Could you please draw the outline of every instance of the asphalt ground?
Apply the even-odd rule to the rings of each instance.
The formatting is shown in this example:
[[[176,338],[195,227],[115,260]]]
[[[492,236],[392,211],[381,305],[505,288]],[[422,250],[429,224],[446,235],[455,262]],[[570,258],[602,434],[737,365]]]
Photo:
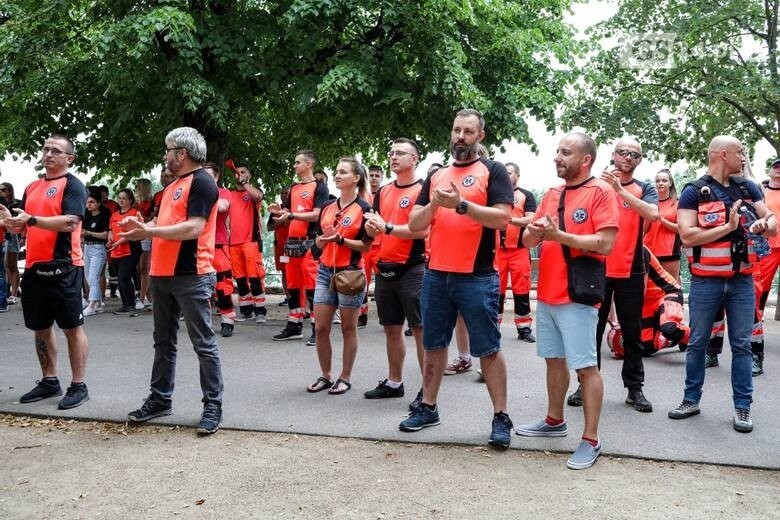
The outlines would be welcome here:
[[[399,432],[398,423],[407,415],[407,407],[421,385],[412,338],[407,338],[405,398],[367,401],[362,394],[387,376],[384,335],[373,312],[368,327],[359,331],[360,347],[352,378],[352,390],[341,396],[306,393],[306,387],[320,375],[314,347],[305,346],[304,340],[276,342],[270,338],[283,327],[287,307],[279,307],[280,296],[269,296],[269,322],[261,325],[253,322],[237,323],[234,337],[219,340],[225,384],[222,428],[398,441],[485,446],[490,432],[492,409],[485,385],[479,381],[475,366],[464,374],[445,377],[439,397],[441,425],[413,433]],[[682,421],[669,420],[666,413],[682,399],[684,376],[684,354],[673,348],[645,360],[645,394],[654,405],[654,413],[639,413],[623,402],[626,396],[620,377],[621,361],[611,359],[604,345],[605,398],[599,431],[605,454],[649,459],[722,464],[780,470],[780,417],[775,393],[780,372],[776,347],[780,341],[780,323],[769,319],[765,325],[766,343],[765,374],[754,379],[753,433],[741,434],[732,429],[733,408],[730,385],[730,354],[727,347],[718,366],[707,370],[701,415]],[[137,317],[115,316],[109,312],[88,318],[85,325],[90,344],[87,378],[91,401],[69,412],[56,409],[57,398],[23,405],[17,401],[40,377],[31,331],[25,330],[19,305],[11,305],[10,312],[0,315],[0,412],[27,415],[124,422],[128,412],[138,407],[147,393],[153,355],[151,311]],[[509,309],[502,327],[503,347],[508,366],[509,413],[515,424],[532,422],[544,416],[546,409],[545,369],[543,360],[537,357],[535,346],[516,340]],[[170,425],[197,426],[202,408],[197,362],[185,330],[180,331],[174,414],[152,422]],[[511,449],[569,452],[577,447],[583,423],[582,409],[566,407],[569,436],[555,439],[526,438],[513,435]],[[70,372],[63,334],[57,333],[60,344],[59,367],[62,386],[69,384]],[[340,333],[334,325],[334,375],[340,370]],[[455,345],[450,346],[450,359],[456,355]],[[108,309],[120,306],[117,300],[112,300]]]

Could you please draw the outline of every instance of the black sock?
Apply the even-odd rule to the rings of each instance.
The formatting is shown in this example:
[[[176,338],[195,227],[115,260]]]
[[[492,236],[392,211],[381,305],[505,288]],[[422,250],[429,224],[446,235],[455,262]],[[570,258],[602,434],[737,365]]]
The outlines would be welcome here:
[[[434,404],[421,403],[421,405],[427,408],[432,411],[435,410],[436,406],[435,402]]]

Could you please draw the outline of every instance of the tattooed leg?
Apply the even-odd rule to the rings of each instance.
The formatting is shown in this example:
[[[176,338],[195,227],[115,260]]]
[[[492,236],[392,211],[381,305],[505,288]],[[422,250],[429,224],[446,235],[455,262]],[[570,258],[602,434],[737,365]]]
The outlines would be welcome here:
[[[55,377],[57,374],[56,370],[57,362],[57,348],[56,337],[54,333],[53,326],[47,329],[39,331],[35,331],[35,347],[39,362],[42,371],[43,377]]]

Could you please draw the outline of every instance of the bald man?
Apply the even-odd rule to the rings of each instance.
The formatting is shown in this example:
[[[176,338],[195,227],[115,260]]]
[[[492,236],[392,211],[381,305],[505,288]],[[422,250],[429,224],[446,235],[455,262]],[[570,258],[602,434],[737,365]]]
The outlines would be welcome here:
[[[678,222],[681,239],[692,276],[689,302],[691,337],[686,354],[686,372],[684,396],[680,405],[667,414],[671,419],[685,419],[698,414],[705,374],[705,355],[715,314],[719,306],[725,306],[729,342],[732,352],[732,389],[735,411],[733,426],[737,432],[748,433],[754,429],[750,414],[753,387],[751,370],[752,356],[750,343],[755,309],[755,290],[752,275],[756,259],[748,234],[774,236],[778,232],[774,216],[763,202],[762,192],[754,182],[739,176],[746,162],[744,148],[739,140],[730,136],[718,136],[711,141],[708,151],[708,174],[684,187],[678,203]]]
[[[644,298],[645,274],[642,247],[642,240],[644,223],[657,221],[659,217],[657,191],[651,183],[640,181],[634,178],[634,171],[642,163],[643,152],[640,143],[632,138],[623,138],[616,143],[611,159],[611,166],[601,173],[601,179],[608,183],[618,195],[619,209],[619,226],[613,250],[606,258],[606,287],[604,303],[600,308],[596,332],[598,363],[600,369],[601,361],[601,344],[613,297],[617,316],[622,332],[625,352],[621,376],[627,391],[625,402],[640,412],[652,412],[652,403],[643,395],[644,374],[641,337],[641,312]],[[569,398],[569,405],[580,405],[579,390]]]

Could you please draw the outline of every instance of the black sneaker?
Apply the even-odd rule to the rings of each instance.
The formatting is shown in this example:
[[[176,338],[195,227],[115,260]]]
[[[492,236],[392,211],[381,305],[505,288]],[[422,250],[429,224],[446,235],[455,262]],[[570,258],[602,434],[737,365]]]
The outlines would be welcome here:
[[[171,415],[173,412],[172,407],[153,401],[151,397],[145,399],[141,407],[138,409],[129,413],[127,417],[128,421],[135,422],[145,422],[153,418]]]
[[[89,400],[89,396],[87,386],[83,383],[72,383],[68,388],[63,399],[59,402],[58,407],[60,409],[69,409],[77,407]]]
[[[311,335],[309,338],[306,343],[307,346],[316,346],[316,335],[313,331]]]
[[[534,343],[537,341],[533,335],[530,327],[519,327],[518,330],[518,340],[530,343]]]
[[[718,356],[716,355],[705,354],[705,368],[708,368],[715,367],[719,366]]]
[[[278,305],[283,307],[288,306],[289,302],[287,297],[285,297]]]
[[[579,385],[575,392],[569,395],[567,401],[567,405],[575,407],[579,407],[583,405],[582,399],[581,388]]]
[[[404,388],[403,383],[397,388],[393,388],[387,385],[387,379],[386,379],[379,382],[378,386],[374,389],[365,392],[363,396],[367,399],[372,399],[395,398],[404,396]]]
[[[226,337],[224,338],[230,337],[233,335],[234,329],[234,324],[222,323],[221,326],[221,332],[220,330],[221,337]]]
[[[368,315],[366,314],[360,314],[358,318],[357,329],[361,329],[366,327],[368,322]]]
[[[131,311],[135,312],[134,308],[127,307],[125,306],[121,306],[120,308],[114,311],[113,312],[114,315],[128,315],[132,312]]]
[[[413,332],[411,328],[407,328],[404,332],[404,335],[407,337],[411,337],[413,336]]]
[[[278,334],[273,336],[273,341],[281,341],[297,339],[303,339],[302,331],[300,327],[293,329],[288,326]]]
[[[47,398],[59,396],[63,394],[58,378],[54,377],[46,378],[36,382],[36,386],[30,391],[20,397],[19,402],[22,403],[29,403],[39,401]]]
[[[511,441],[511,434],[513,427],[513,423],[507,414],[503,413],[495,413],[492,423],[492,430],[488,442],[491,446],[504,449],[509,448]]]
[[[210,402],[205,405],[199,425],[197,429],[198,434],[207,435],[215,433],[219,428],[222,415],[221,408],[221,404],[213,402]]]
[[[751,371],[753,377],[755,377],[764,374],[763,364],[763,360],[757,354],[753,354],[752,367]]]
[[[627,396],[625,400],[626,404],[632,405],[636,411],[643,412],[652,412],[653,410],[652,405],[645,397],[641,388],[635,389],[629,389]]]
[[[410,403],[408,407],[409,411],[412,411],[419,406],[421,402],[423,397],[423,393],[422,388],[417,394],[414,400]]]

